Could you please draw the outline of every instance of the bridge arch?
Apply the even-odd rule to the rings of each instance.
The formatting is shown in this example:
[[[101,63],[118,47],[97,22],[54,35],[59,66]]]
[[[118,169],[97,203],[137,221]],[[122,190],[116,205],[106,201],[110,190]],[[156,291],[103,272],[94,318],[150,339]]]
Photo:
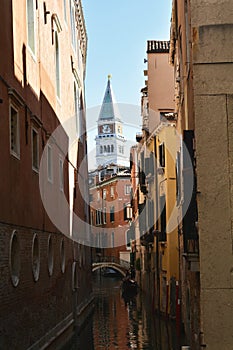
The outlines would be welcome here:
[[[92,266],[92,272],[93,272],[99,269],[104,268],[110,268],[116,271],[118,271],[124,278],[126,275],[126,269],[120,265],[119,265],[115,263],[107,263],[101,262],[103,263],[93,263]]]

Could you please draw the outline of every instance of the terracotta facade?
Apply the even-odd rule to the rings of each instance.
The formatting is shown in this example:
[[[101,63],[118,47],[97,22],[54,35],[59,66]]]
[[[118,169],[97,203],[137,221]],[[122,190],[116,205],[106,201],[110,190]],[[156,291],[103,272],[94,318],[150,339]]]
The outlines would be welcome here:
[[[78,199],[74,198],[75,178],[81,161],[86,154],[84,80],[85,76],[86,46],[87,42],[84,19],[80,2],[71,2],[72,7],[71,12],[67,3],[66,13],[62,2],[48,1],[6,1],[2,2],[0,18],[4,28],[1,32],[0,45],[2,54],[0,58],[0,144],[1,150],[0,161],[4,165],[1,172],[0,181],[1,202],[0,206],[1,274],[1,289],[0,296],[2,308],[0,324],[0,347],[5,348],[23,349],[41,347],[55,339],[58,333],[68,329],[76,320],[75,315],[80,306],[88,302],[85,294],[88,289],[91,293],[90,278],[91,270],[89,249],[73,241],[72,237],[75,233],[72,217],[73,207],[77,214],[77,201],[81,206],[82,198],[77,192]],[[79,127],[73,153],[68,152],[69,137],[64,122],[75,114],[74,84],[77,88],[77,98],[82,109],[79,115]],[[55,211],[58,219],[61,213],[65,232],[54,222],[41,199],[41,195],[50,191],[54,194],[51,209]],[[40,162],[45,152],[49,154],[46,166],[46,177],[40,182]],[[74,36],[77,47],[72,47],[71,22],[71,13],[76,24]],[[89,221],[88,204],[83,204],[85,211],[80,214],[83,221]],[[60,126],[59,138],[50,137],[58,126]],[[77,284],[86,290],[77,295]],[[64,201],[69,209],[64,210]],[[85,281],[81,286],[81,278]]]

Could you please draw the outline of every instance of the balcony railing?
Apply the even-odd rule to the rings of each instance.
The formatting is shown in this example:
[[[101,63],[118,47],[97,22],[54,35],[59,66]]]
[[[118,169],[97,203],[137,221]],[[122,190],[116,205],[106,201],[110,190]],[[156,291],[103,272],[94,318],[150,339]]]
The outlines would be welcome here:
[[[170,41],[158,41],[150,40],[148,41],[147,42],[147,53],[169,53],[170,45]]]

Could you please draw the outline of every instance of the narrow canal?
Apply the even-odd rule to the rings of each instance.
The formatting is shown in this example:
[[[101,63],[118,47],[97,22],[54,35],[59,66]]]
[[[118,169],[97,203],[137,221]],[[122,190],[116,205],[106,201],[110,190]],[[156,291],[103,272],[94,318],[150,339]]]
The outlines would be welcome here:
[[[150,305],[143,294],[139,292],[135,299],[130,301],[126,301],[122,298],[120,289],[121,281],[120,279],[105,277],[95,276],[93,284],[96,297],[96,304],[94,312],[82,330],[80,334],[76,334],[63,350],[102,350],[107,349],[111,350],[115,349],[124,350],[130,349],[151,350],[176,350],[181,348],[177,340],[176,331],[176,327],[174,323],[168,323],[164,320],[154,316]]]

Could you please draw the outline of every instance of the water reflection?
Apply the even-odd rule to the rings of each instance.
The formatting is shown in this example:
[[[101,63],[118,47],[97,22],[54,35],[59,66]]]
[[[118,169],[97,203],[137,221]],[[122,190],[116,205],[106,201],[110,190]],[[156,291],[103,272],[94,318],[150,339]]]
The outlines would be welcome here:
[[[121,350],[133,349],[144,350],[175,350],[180,348],[177,342],[176,331],[175,325],[168,323],[163,320],[154,317],[152,313],[151,307],[143,296],[139,293],[135,298],[128,300],[122,298],[120,288],[121,281],[110,278],[103,278],[101,279],[96,279],[94,283],[94,289],[96,296],[96,306],[92,317],[81,332],[74,337],[71,343],[66,346],[64,350],[84,350],[118,349]]]

